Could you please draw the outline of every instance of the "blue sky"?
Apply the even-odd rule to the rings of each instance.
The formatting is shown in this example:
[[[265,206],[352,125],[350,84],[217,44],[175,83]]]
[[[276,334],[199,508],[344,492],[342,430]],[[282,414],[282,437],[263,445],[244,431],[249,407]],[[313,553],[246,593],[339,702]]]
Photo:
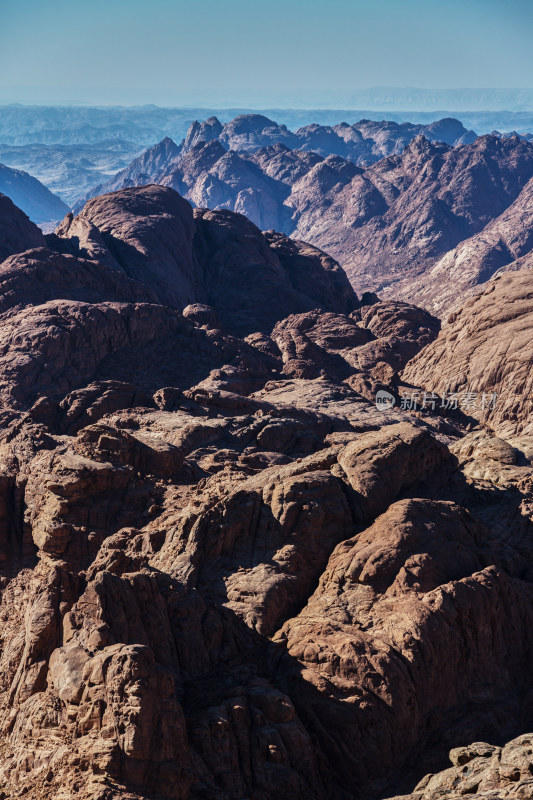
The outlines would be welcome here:
[[[533,0],[306,0],[203,0],[197,3],[180,0],[90,0],[0,0],[0,98],[47,102],[70,98],[97,102],[179,104],[228,102],[276,105],[276,99],[348,97],[351,91],[376,86],[415,86],[425,88],[466,87],[533,87]]]

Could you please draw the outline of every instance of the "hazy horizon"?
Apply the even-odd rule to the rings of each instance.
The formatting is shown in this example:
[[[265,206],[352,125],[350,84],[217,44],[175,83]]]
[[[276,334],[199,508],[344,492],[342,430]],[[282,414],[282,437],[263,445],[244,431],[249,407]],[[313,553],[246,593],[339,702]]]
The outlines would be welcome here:
[[[148,11],[142,0],[94,0],[90,5],[54,0],[52,6],[33,0],[2,0],[0,11],[0,103],[52,105],[156,105],[164,107],[373,108],[360,100],[377,93],[426,95],[426,108],[436,108],[429,95],[461,93],[481,98],[471,110],[482,107],[484,93],[527,94],[526,106],[515,103],[516,108],[533,109],[533,56],[530,43],[533,26],[533,4],[525,0],[473,0],[467,7],[458,0],[445,3],[411,0],[399,4],[394,0],[332,0],[324,14],[323,3],[295,0],[248,3],[243,0],[207,0],[200,6],[179,0],[153,0]],[[382,98],[377,107],[387,107]]]
[[[58,91],[52,87],[26,87],[22,90],[16,87],[10,89],[3,87],[0,91],[0,106],[78,107],[109,108],[149,108],[195,110],[229,109],[242,110],[274,110],[279,109],[355,111],[411,111],[450,113],[462,111],[533,111],[533,88],[471,88],[423,89],[419,87],[372,87],[354,92],[349,96],[336,96],[330,94],[329,98],[301,93],[288,96],[269,97],[263,95],[264,101],[228,91],[229,98],[208,96],[197,93],[173,103],[146,101],[141,98],[131,98],[131,102],[106,99],[103,95],[112,90],[87,89],[81,93],[76,89]]]

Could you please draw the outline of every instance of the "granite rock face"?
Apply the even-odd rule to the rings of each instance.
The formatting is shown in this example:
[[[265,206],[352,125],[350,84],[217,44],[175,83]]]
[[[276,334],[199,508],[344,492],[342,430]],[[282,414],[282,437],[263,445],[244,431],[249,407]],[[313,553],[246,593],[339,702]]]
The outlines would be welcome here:
[[[0,612],[3,627],[0,654],[0,791],[5,798],[105,800],[343,800],[407,794],[425,800],[458,791],[528,796],[528,730],[533,729],[533,437],[527,411],[529,288],[527,270],[505,275],[440,329],[439,319],[409,303],[355,295],[338,263],[320,250],[277,233],[262,234],[250,221],[227,210],[195,212],[169,187],[150,186],[96,198],[43,242],[24,237],[20,253],[10,244],[0,268]],[[506,388],[517,400],[487,416],[403,407],[398,398],[404,389],[428,390],[458,374],[477,389]],[[392,399],[384,406],[374,402],[378,390]],[[451,749],[454,767],[441,775]]]

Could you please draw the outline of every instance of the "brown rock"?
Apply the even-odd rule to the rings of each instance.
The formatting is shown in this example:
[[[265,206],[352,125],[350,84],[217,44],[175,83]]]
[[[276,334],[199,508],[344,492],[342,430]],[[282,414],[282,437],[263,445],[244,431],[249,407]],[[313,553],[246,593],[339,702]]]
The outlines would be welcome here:
[[[0,270],[0,390],[3,403],[0,431],[0,781],[4,795],[32,800],[268,799],[343,800],[409,791],[426,772],[414,794],[530,791],[523,743],[496,750],[475,743],[509,741],[531,727],[533,452],[527,417],[510,406],[467,432],[459,414],[452,419],[374,403],[376,387],[397,391],[401,365],[420,349],[405,371],[411,381],[447,378],[459,357],[479,380],[526,392],[528,299],[523,272],[501,278],[493,291],[465,308],[462,331],[453,320],[439,333],[436,319],[412,305],[373,298],[361,308],[336,263],[322,252],[274,233],[261,234],[250,222],[227,211],[191,213],[169,188],[145,187],[94,200],[86,216],[66,220],[48,246],[9,258]],[[184,263],[198,292],[186,316],[162,301],[162,280],[182,287]],[[358,169],[328,158],[324,181]],[[253,148],[257,129],[239,125],[233,134]],[[451,749],[454,766],[437,778]]]
[[[44,246],[44,236],[40,230],[9,198],[0,193],[0,262],[12,255],[34,247]]]
[[[453,392],[458,394],[458,401],[470,401],[466,410],[468,414],[487,423],[497,432],[505,436],[529,431],[532,409],[530,328],[533,323],[531,312],[531,300],[533,288],[533,272],[526,270],[516,273],[509,273],[489,283],[485,291],[467,301],[460,310],[452,315],[436,340],[414,357],[403,372],[403,379],[437,393]]]

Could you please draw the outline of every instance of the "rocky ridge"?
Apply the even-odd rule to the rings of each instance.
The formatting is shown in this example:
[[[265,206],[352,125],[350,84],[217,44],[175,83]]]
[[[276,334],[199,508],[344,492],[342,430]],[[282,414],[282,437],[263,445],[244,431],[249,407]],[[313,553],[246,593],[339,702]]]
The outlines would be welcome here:
[[[145,183],[156,182],[165,177],[192,151],[197,150],[200,145],[211,144],[210,152],[247,154],[260,153],[267,159],[271,148],[276,152],[294,151],[298,158],[308,159],[313,155],[321,160],[330,156],[337,156],[364,167],[386,156],[400,153],[415,136],[423,135],[430,141],[447,143],[453,146],[473,142],[477,135],[472,131],[467,131],[457,119],[444,119],[425,125],[387,121],[375,122],[366,119],[351,125],[344,122],[333,126],[310,124],[293,131],[260,114],[243,114],[224,124],[215,116],[191,124],[183,141],[178,146],[168,137],[151,147],[106,183],[96,186],[76,203],[76,210],[80,210],[86,200],[95,195]],[[242,171],[246,167],[237,159],[235,163]],[[213,149],[215,144],[220,145],[220,150]]]
[[[107,191],[142,182],[154,182],[174,188],[195,206],[241,212],[263,230],[275,230],[319,246],[340,262],[357,291],[377,291],[383,298],[411,300],[442,316],[456,304],[458,288],[465,297],[501,269],[520,269],[531,257],[530,217],[533,145],[522,137],[489,135],[476,138],[462,135],[453,121],[444,120],[427,130],[409,129],[400,136],[393,124],[362,122],[356,126],[340,125],[327,131],[320,126],[309,126],[295,134],[265,118],[248,115],[223,125],[215,118],[193,125],[178,154],[163,162],[159,155],[168,149],[164,142],[148,151],[107,185]],[[371,142],[375,157],[357,157],[349,147]],[[155,165],[147,173],[144,162]]]

